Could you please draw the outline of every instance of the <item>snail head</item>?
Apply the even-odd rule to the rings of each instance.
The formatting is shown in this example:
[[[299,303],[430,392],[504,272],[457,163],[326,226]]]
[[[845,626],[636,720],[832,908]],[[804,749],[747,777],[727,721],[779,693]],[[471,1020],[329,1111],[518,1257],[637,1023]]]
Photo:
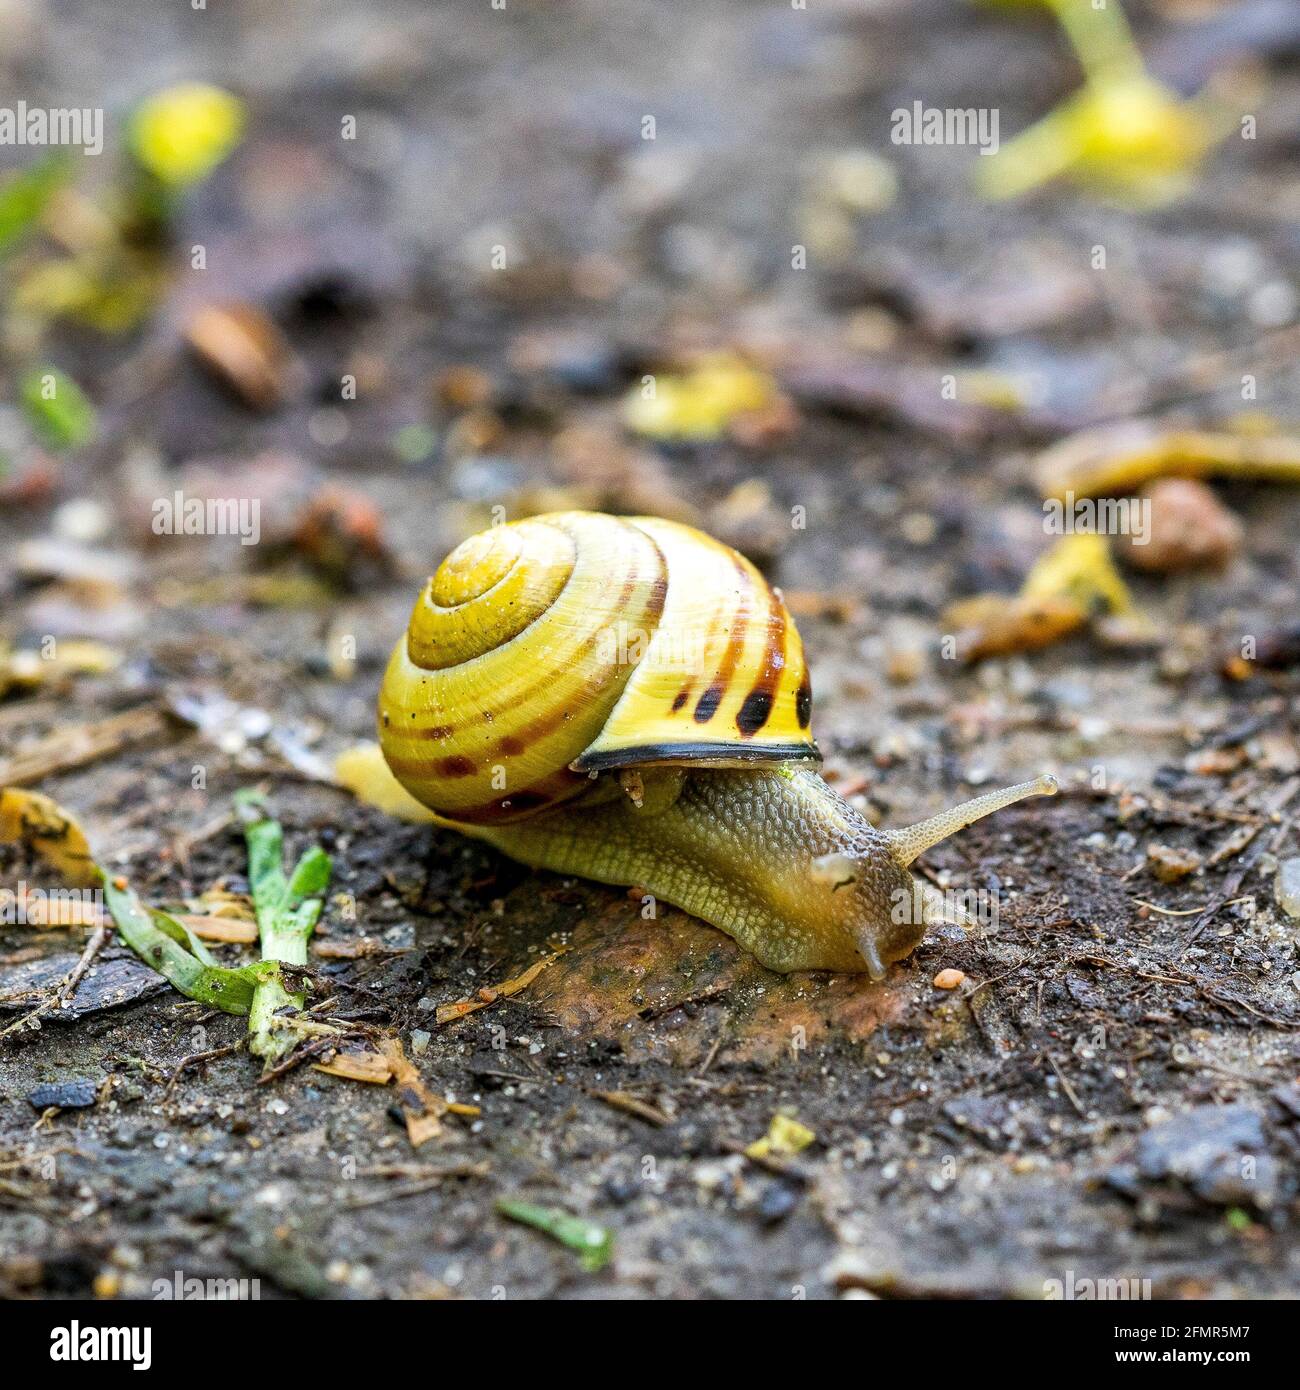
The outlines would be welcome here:
[[[883,979],[888,965],[911,954],[930,926],[946,923],[969,928],[971,921],[933,886],[914,876],[908,868],[924,851],[985,816],[1028,797],[1056,793],[1056,778],[1043,776],[1031,781],[982,795],[907,828],[873,832],[884,841],[838,850],[815,857],[809,870],[814,892],[825,895],[824,910],[851,937],[872,979]]]

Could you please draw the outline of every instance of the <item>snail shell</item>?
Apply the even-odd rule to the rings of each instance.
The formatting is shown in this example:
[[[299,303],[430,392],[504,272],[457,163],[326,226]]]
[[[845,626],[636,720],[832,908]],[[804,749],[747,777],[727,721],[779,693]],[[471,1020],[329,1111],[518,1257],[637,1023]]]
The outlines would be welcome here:
[[[419,800],[449,820],[476,825],[503,824],[535,815],[583,793],[592,771],[654,765],[725,767],[820,761],[810,732],[811,690],[799,636],[781,598],[746,558],[695,529],[662,519],[567,512],[496,527],[467,539],[443,561],[415,604],[406,637],[394,650],[380,694],[380,743],[395,774]]]

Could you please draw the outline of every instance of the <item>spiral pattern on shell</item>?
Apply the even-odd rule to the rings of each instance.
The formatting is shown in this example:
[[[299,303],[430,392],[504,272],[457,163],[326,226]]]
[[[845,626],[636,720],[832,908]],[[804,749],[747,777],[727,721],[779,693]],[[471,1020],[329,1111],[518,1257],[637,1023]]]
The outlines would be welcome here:
[[[488,825],[529,817],[581,794],[599,769],[659,764],[722,766],[818,759],[810,733],[811,693],[799,636],[780,597],[745,557],[691,527],[656,519],[566,511],[492,528],[466,540],[446,558],[424,588],[389,662],[379,699],[379,739],[393,773],[417,799],[451,821]]]

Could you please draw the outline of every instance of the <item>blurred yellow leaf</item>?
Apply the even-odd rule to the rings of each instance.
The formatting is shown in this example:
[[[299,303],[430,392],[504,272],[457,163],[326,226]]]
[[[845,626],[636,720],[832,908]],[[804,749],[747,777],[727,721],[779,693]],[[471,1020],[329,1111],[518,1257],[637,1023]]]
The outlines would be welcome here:
[[[1057,177],[1066,176],[1143,206],[1158,204],[1181,194],[1218,136],[1213,124],[1198,106],[1181,100],[1154,79],[1140,74],[1111,82],[1091,83],[979,165],[976,178],[981,192],[992,200],[1017,196]]]
[[[1098,7],[1083,0],[1046,0],[1067,33],[1086,76],[1080,90],[993,155],[977,163],[976,186],[988,199],[1014,198],[1058,177],[1066,177],[1136,206],[1156,206],[1182,194],[1208,151],[1224,133],[1218,119],[1200,101],[1186,101],[1149,75],[1118,0]]]
[[[746,1147],[745,1152],[748,1157],[756,1159],[771,1157],[788,1157],[797,1154],[813,1143],[816,1137],[814,1131],[790,1116],[778,1112],[773,1115],[767,1135]]]
[[[1132,598],[1112,559],[1106,536],[1094,534],[1078,534],[1064,537],[1036,562],[1027,576],[1021,590],[1021,597],[1031,599],[1071,599],[1090,612],[1102,608],[1117,614],[1127,614],[1135,611]]]
[[[96,641],[76,639],[64,639],[55,644],[48,655],[40,651],[28,649],[12,651],[0,644],[0,695],[14,688],[32,690],[83,674],[103,674],[113,670],[122,663],[122,654]]]
[[[9,788],[0,793],[0,843],[22,843],[42,858],[71,886],[93,886],[99,884],[100,877],[85,835],[78,823],[52,799],[38,792]]]
[[[733,421],[746,414],[762,411],[773,404],[779,394],[771,377],[735,357],[723,355],[711,358],[686,374],[657,376],[649,385],[635,388],[625,400],[624,420],[629,430],[659,440],[704,441],[719,438]]]
[[[202,83],[183,83],[163,89],[141,103],[131,116],[129,131],[130,147],[140,165],[167,185],[184,186],[202,180],[231,153],[240,140],[246,120],[245,106],[238,98],[216,86]]]

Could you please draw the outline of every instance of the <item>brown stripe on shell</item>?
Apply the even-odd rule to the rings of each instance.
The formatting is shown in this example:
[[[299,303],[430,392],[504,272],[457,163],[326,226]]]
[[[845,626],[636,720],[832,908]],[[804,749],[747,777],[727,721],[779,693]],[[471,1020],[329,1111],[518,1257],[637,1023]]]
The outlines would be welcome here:
[[[425,740],[442,741],[451,737],[455,732],[455,726],[449,725],[436,725],[425,727],[417,727],[413,729],[406,729],[402,731],[404,737]],[[412,712],[411,718],[414,718],[416,712]]]
[[[739,556],[733,554],[733,563],[742,582],[734,610],[734,618],[727,643],[713,680],[697,702],[693,715],[695,723],[704,724],[710,721],[724,698],[743,650],[749,619],[745,600],[752,596],[753,585],[746,565]]]
[[[525,815],[569,798],[576,789],[591,784],[587,775],[564,768],[527,786],[480,805],[456,809],[445,813],[446,819],[471,824],[489,824]]]
[[[776,689],[784,672],[786,661],[786,620],[784,606],[769,584],[765,581],[769,605],[768,637],[762,672],[759,679],[746,696],[736,716],[737,728],[743,737],[751,737],[763,727],[770,715],[774,704]]]
[[[810,677],[806,669],[803,678],[796,695],[796,717],[801,728],[807,728],[810,722],[812,697]]]

